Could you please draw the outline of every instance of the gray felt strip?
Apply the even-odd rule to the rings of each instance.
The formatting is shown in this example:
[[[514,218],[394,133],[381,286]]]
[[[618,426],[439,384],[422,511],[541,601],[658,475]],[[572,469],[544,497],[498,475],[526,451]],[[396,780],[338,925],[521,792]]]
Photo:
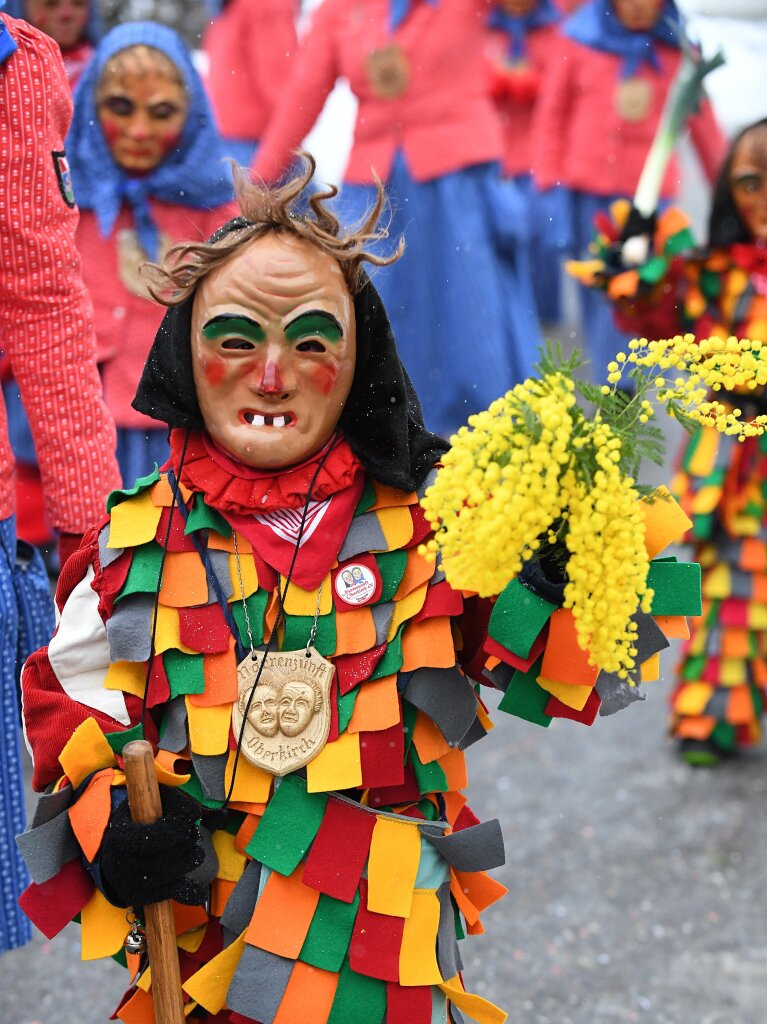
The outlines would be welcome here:
[[[629,681],[621,679],[615,674],[602,671],[597,678],[596,689],[601,701],[599,709],[599,715],[604,717],[615,713],[627,707],[637,701],[642,701],[646,699],[646,695],[641,689],[639,684],[631,685]]]
[[[430,585],[435,585],[440,582],[444,581],[446,577],[441,565],[441,561],[438,555],[435,571],[430,580]]]
[[[143,662],[149,659],[151,650],[152,619],[156,595],[152,594],[136,594],[127,596],[121,600],[106,623],[106,627],[111,661]]]
[[[731,566],[730,574],[731,576],[731,597],[746,600],[751,598],[753,590],[753,578],[752,574]]]
[[[200,845],[204,852],[204,860],[199,866],[184,876],[203,885],[210,885],[218,873],[219,862],[212,841],[210,832],[204,827],[200,825]]]
[[[649,658],[670,646],[668,639],[654,620],[651,615],[640,611],[634,615],[633,619],[637,624],[638,630],[636,644],[637,651],[636,664],[640,665]]]
[[[460,750],[465,750],[472,745],[487,735],[487,731],[478,717],[458,744]]]
[[[497,689],[506,692],[516,669],[501,661],[493,670],[484,670],[483,674],[492,684]]]
[[[492,819],[450,834],[437,837],[424,832],[424,837],[452,867],[460,871],[480,871],[502,866],[505,862],[505,852],[501,828],[497,819]]]
[[[727,688],[719,688],[714,691],[704,710],[704,715],[713,717],[719,720],[726,720],[727,705],[729,698],[729,693]]]
[[[71,786],[65,786],[56,792],[44,794],[38,800],[32,821],[29,827],[29,832],[55,817],[68,808],[72,801],[73,791]]]
[[[371,609],[374,621],[376,632],[376,646],[380,645],[386,641],[388,630],[394,614],[395,607],[393,602],[387,602],[380,605],[374,605]]]
[[[465,1019],[461,1013],[452,1002],[449,1005],[450,1024],[465,1024]]]
[[[220,755],[200,755],[192,751],[192,760],[194,768],[202,787],[204,796],[208,799],[222,802],[226,799],[225,782],[225,770],[228,758],[228,752]]]
[[[232,584],[231,577],[229,573],[229,556],[226,551],[212,550],[209,549],[208,552],[211,568],[217,579],[224,595],[228,600],[232,595]],[[211,593],[212,588],[209,585],[209,603],[216,600],[215,592]]]
[[[158,748],[175,753],[180,753],[185,749],[188,743],[187,712],[184,695],[173,699],[167,704],[163,723],[162,736]]]
[[[227,928],[222,926],[222,930],[223,948],[226,948],[234,942],[238,938],[240,933],[233,932]]]
[[[226,1004],[227,1008],[262,1024],[272,1024],[283,997],[294,966],[294,961],[246,944],[227,994]]]
[[[477,699],[470,682],[457,668],[449,669],[421,668],[413,672],[405,690],[405,697],[435,722],[447,742],[452,745],[457,745],[470,728],[477,716]]]
[[[447,980],[455,976],[463,967],[455,931],[455,920],[450,891],[450,882],[446,881],[437,891],[440,907],[440,914],[437,938],[437,956],[438,964],[442,977]]]
[[[75,837],[70,824],[68,813],[64,812],[34,828],[30,828],[22,834],[16,837],[16,842],[33,882],[42,884],[55,876],[63,865],[79,857],[82,851]]]
[[[261,869],[261,864],[257,861],[249,861],[246,865],[245,869],[228,899],[221,920],[222,926],[230,930],[236,935],[240,935],[249,925],[257,900]]]
[[[364,552],[389,550],[387,542],[375,513],[366,513],[354,519],[338,555],[338,563]]]
[[[102,569],[107,567],[124,553],[125,548],[111,548],[107,547],[110,524],[106,524],[99,533],[98,541],[99,551],[99,563]]]
[[[428,473],[426,477],[416,491],[419,500],[423,498],[428,487],[432,486],[436,480],[438,472],[437,468],[432,468]]]

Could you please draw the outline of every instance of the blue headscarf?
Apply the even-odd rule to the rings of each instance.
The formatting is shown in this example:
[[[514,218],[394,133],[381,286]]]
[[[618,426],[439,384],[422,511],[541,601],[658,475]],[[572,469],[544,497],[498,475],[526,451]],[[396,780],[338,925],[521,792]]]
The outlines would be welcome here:
[[[4,22],[0,20],[0,64],[4,63],[11,55],[17,49],[17,45],[7,28]],[[5,0],[0,0],[0,10],[4,7]]]
[[[656,70],[660,65],[655,49],[655,43],[662,43],[679,49],[681,29],[678,10],[673,0],[666,0],[656,23],[650,30],[645,32],[628,30],[618,19],[611,0],[590,0],[563,22],[562,30],[565,35],[584,45],[623,57],[621,77],[631,77],[645,60]]]
[[[131,22],[120,25],[108,33],[98,46],[75,91],[74,117],[67,141],[67,150],[78,206],[95,211],[102,234],[110,235],[124,199],[131,205],[139,239],[150,260],[157,257],[159,237],[148,206],[149,197],[166,202],[198,209],[213,208],[232,199],[232,186],[220,139],[203,85],[184,43],[173,30],[152,22]],[[182,74],[189,100],[188,113],[179,143],[154,170],[141,177],[130,176],[114,162],[99,122],[96,105],[96,89],[107,62],[122,50],[140,44],[153,47],[168,57]]]
[[[509,40],[507,56],[512,61],[520,60],[527,55],[527,35],[529,31],[554,23],[561,17],[560,13],[553,4],[552,0],[539,0],[534,9],[525,15],[519,16],[510,15],[497,6],[491,14],[488,23],[490,28],[501,30],[507,34]]]
[[[394,32],[409,14],[414,2],[416,3],[420,0],[390,0],[390,12],[389,23],[390,31]],[[439,0],[425,0],[432,6],[437,6]]]
[[[103,26],[98,7],[98,0],[90,0],[88,21],[86,25],[84,37],[90,44],[96,46],[103,33]],[[27,20],[26,5],[25,0],[7,0],[7,13],[16,18]]]

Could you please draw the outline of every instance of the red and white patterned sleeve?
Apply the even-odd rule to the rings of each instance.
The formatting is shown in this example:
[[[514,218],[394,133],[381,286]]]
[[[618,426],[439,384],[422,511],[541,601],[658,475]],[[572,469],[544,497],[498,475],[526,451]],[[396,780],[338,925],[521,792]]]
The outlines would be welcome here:
[[[49,515],[54,526],[64,533],[80,534],[101,517],[108,492],[121,484],[115,457],[115,428],[103,398],[97,363],[91,303],[83,283],[74,238],[78,217],[71,191],[64,144],[72,113],[72,102],[58,46],[25,22],[3,18],[19,47],[0,69],[0,344],[12,367],[32,429]],[[0,518],[13,513],[13,458],[4,424],[0,421]]]

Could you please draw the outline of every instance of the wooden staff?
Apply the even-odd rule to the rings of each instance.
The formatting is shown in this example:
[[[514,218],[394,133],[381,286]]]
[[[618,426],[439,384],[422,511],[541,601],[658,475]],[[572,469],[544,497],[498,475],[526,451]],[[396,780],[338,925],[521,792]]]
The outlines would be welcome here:
[[[185,1017],[173,912],[171,902],[166,900],[144,906],[144,911],[150,964],[152,973],[151,992],[153,997],[156,1024],[185,1024]],[[128,798],[132,818],[136,823],[151,824],[163,815],[151,744],[144,740],[134,740],[125,745],[122,754],[124,761]]]

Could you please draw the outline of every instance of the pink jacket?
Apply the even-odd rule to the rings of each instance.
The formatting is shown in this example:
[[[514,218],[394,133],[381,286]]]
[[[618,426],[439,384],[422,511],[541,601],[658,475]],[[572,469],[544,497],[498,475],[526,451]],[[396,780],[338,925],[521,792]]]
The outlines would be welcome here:
[[[220,132],[226,139],[256,140],[262,137],[278,98],[284,90],[289,71],[289,64],[296,51],[295,21],[297,14],[297,0],[232,0],[209,27],[202,44],[210,62],[206,82]]]
[[[316,11],[310,31],[304,38],[289,86],[283,94],[254,165],[255,172],[268,181],[278,177],[314,123],[338,77],[346,77],[359,101],[353,146],[344,180],[354,183],[372,183],[373,171],[386,180],[397,149],[402,149],[412,176],[420,182],[485,161],[500,159],[503,147],[499,123],[487,90],[487,73],[485,63],[486,18],[493,4],[490,0],[440,0],[436,5],[418,0],[393,36],[388,29],[389,0],[325,0]]]
[[[83,276],[92,298],[101,354],[106,360],[103,366],[104,391],[106,400],[118,427],[154,429],[165,425],[131,409],[131,404],[152,342],[166,309],[149,298],[137,268],[147,257],[137,247],[131,212],[123,206],[110,237],[102,237],[94,212],[82,210],[77,235],[77,244],[83,259]],[[150,199],[150,209],[165,248],[180,241],[206,239],[229,217],[228,208],[201,210],[162,203]]]
[[[543,87],[543,79],[548,75],[557,33],[555,26],[548,25],[529,32],[526,39],[527,53],[526,66],[515,73],[505,68],[508,37],[504,32],[494,31],[489,33],[486,53],[490,67],[490,85],[501,120],[504,136],[503,171],[506,176],[516,176],[529,173],[532,168],[532,128],[534,111]],[[519,82],[514,85],[517,77],[524,80]]]
[[[121,483],[116,461],[114,424],[105,405],[97,367],[92,308],[82,280],[74,238],[78,214],[69,188],[64,143],[72,115],[72,99],[57,44],[27,23],[0,15],[19,46],[0,68],[0,344],[18,383],[34,438],[51,523],[64,533],[80,534],[103,514],[107,494]],[[14,457],[9,443],[4,404],[0,398],[0,519],[12,515],[15,506]]]
[[[632,79],[620,79],[621,57],[585,46],[558,34],[535,116],[533,132],[534,172],[539,187],[546,188],[561,183],[573,189],[604,196],[633,194],[660,117],[665,98],[681,59],[677,50],[661,44],[656,47],[661,67],[657,72],[645,62]],[[712,181],[724,155],[725,144],[709,103],[705,100],[699,112],[690,119],[689,125],[693,141],[706,174]],[[662,190],[663,198],[673,197],[678,183],[677,162],[671,161]]]

